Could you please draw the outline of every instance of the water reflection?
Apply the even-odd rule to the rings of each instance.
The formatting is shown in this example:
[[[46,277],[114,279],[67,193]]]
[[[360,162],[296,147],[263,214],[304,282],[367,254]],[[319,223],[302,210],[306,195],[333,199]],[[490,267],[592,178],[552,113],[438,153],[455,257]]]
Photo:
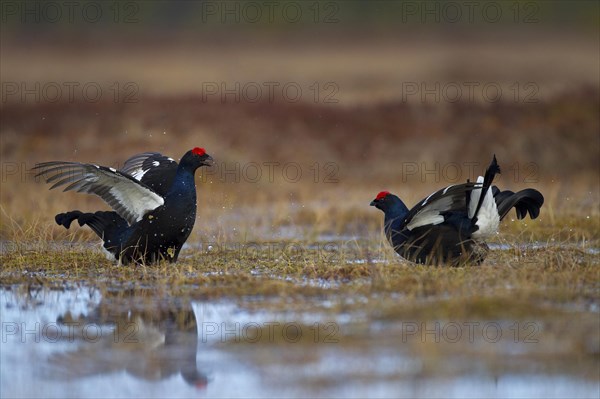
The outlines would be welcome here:
[[[100,293],[92,289],[81,288],[64,291],[32,290],[0,290],[0,307],[2,311],[2,364],[12,364],[10,368],[2,367],[2,397],[11,396],[64,397],[99,396],[103,397],[122,396],[126,387],[138,386],[137,391],[158,396],[187,396],[204,391],[208,383],[207,373],[197,367],[198,337],[196,316],[190,302],[179,299],[159,299],[152,290],[138,290],[131,292]],[[160,383],[156,391],[149,390],[148,384]],[[100,392],[97,387],[105,387]]]
[[[572,324],[566,334],[543,335],[545,327],[540,323],[539,343],[515,343],[510,334],[512,323],[491,320],[507,333],[503,340],[493,344],[480,339],[466,345],[432,341],[431,331],[424,341],[416,334],[404,342],[406,320],[373,320],[355,313],[333,315],[312,310],[293,312],[286,308],[269,308],[267,299],[255,297],[231,301],[203,302],[160,296],[155,289],[99,292],[89,287],[59,291],[18,289],[0,289],[0,313],[2,332],[0,396],[5,397],[217,397],[267,396],[272,397],[524,397],[596,397],[599,388],[596,328],[597,314],[580,315],[578,331]],[[250,333],[246,326],[265,327],[275,323],[299,325],[304,333],[302,341],[288,342],[279,335],[286,329],[274,330],[273,340],[263,329],[263,339],[256,342],[231,342]],[[323,329],[315,342],[315,322],[339,324],[339,337],[329,342]],[[589,349],[572,354],[573,344],[587,345],[585,339],[574,341],[571,337],[589,338]]]
[[[208,381],[206,375],[197,369],[196,356],[198,347],[197,323],[190,301],[154,300],[151,291],[137,291],[135,296],[125,296],[121,293],[114,297],[105,297],[86,315],[74,315],[70,310],[56,318],[58,329],[47,329],[45,339],[54,341],[59,330],[65,339],[76,342],[76,349],[53,354],[48,359],[48,367],[44,372],[45,378],[60,379],[72,379],[125,371],[132,376],[149,381],[157,381],[166,379],[178,374],[190,385],[201,388],[205,387]]]

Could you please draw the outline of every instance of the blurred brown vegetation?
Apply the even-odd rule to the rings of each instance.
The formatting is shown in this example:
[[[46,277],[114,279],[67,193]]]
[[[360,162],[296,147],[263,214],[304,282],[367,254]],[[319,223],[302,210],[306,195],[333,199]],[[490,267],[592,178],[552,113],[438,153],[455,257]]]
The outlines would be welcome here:
[[[514,104],[474,105],[457,104],[447,107],[394,103],[368,104],[345,107],[289,103],[231,104],[204,101],[195,97],[165,98],[146,98],[136,104],[80,104],[8,105],[3,108],[2,159],[5,164],[17,165],[17,171],[4,170],[1,203],[7,215],[22,221],[38,216],[45,220],[53,217],[53,213],[79,206],[90,210],[106,208],[99,200],[72,193],[50,192],[25,171],[37,162],[59,159],[119,166],[133,153],[156,150],[176,158],[194,146],[205,146],[220,166],[214,171],[201,171],[198,181],[201,227],[210,231],[245,229],[261,226],[267,230],[284,225],[311,225],[321,231],[344,232],[362,230],[368,220],[372,228],[379,222],[380,214],[367,206],[380,188],[396,192],[410,204],[434,189],[456,182],[453,175],[444,175],[444,166],[451,162],[460,166],[461,181],[474,177],[463,162],[477,162],[472,171],[481,174],[494,152],[505,169],[497,184],[514,190],[532,186],[541,190],[557,214],[572,213],[597,218],[598,179],[598,93],[591,89],[582,89],[545,103],[523,106]],[[303,175],[297,183],[285,178],[281,170],[289,161],[299,164]],[[253,171],[243,169],[250,163],[260,164],[262,176],[256,183]],[[271,182],[268,176],[266,162],[277,163]],[[536,164],[536,169],[524,170],[528,163]],[[340,169],[324,169],[328,162]],[[320,174],[315,182],[315,162]]]
[[[418,18],[403,24],[397,2],[347,2],[339,3],[338,23],[238,24],[202,23],[201,12],[191,2],[177,12],[167,12],[161,2],[141,3],[138,24],[76,24],[25,23],[13,16],[2,26],[0,63],[3,87],[0,124],[2,239],[10,238],[14,227],[34,220],[51,226],[54,213],[77,208],[92,210],[106,208],[98,199],[70,193],[51,192],[26,171],[39,161],[66,160],[120,166],[131,154],[156,150],[177,159],[193,146],[204,146],[221,167],[237,170],[231,176],[214,169],[198,177],[200,231],[215,237],[244,236],[288,226],[324,232],[369,234],[380,226],[381,214],[367,205],[378,191],[385,189],[399,194],[409,206],[439,187],[477,177],[496,153],[503,172],[496,183],[512,191],[531,186],[542,190],[547,200],[541,216],[546,228],[561,229],[583,224],[587,233],[599,225],[600,109],[598,42],[597,4],[577,1],[577,7],[557,2],[527,2],[538,6],[536,23],[439,23],[420,24]],[[465,94],[460,101],[422,99],[419,94],[406,99],[405,84],[446,84],[475,82],[480,86],[491,83],[503,89],[501,101],[468,100]],[[205,95],[206,84],[262,84],[294,82],[305,90],[299,102],[262,97],[256,102]],[[6,84],[31,86],[94,82],[105,91],[101,101],[91,102],[76,94],[75,102],[36,100],[34,95],[8,95]],[[110,89],[115,82],[136,84],[134,102],[114,101]],[[316,102],[309,88],[315,83],[336,85],[335,103],[323,103],[324,89]],[[301,166],[302,178],[294,183],[282,177],[282,167],[291,161]],[[242,170],[252,162],[262,166],[262,177],[250,182]],[[444,168],[450,164],[459,165],[460,178],[452,180]],[[268,180],[266,163],[278,163],[273,181]],[[524,88],[529,82],[535,86],[534,102],[524,101],[532,92]],[[516,99],[511,88],[519,84]],[[476,163],[471,170],[465,163]]]

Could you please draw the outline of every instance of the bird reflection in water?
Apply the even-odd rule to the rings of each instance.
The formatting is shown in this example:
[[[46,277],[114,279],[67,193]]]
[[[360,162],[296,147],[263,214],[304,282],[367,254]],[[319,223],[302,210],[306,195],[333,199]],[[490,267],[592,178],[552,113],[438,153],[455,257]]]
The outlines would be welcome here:
[[[196,318],[190,302],[177,299],[156,301],[150,291],[141,296],[137,289],[135,295],[128,296],[122,292],[104,297],[98,306],[85,317],[79,317],[68,312],[58,318],[57,323],[60,327],[62,340],[76,345],[77,349],[50,354],[47,370],[43,373],[50,379],[73,379],[103,375],[125,371],[130,375],[146,381],[160,381],[180,374],[187,383],[198,388],[205,388],[208,382],[206,375],[197,368],[196,360],[198,337]]]

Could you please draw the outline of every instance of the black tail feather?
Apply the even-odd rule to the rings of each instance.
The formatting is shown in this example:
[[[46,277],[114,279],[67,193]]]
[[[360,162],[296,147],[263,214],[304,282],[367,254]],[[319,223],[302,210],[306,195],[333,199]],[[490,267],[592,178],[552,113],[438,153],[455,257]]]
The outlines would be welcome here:
[[[62,225],[63,226],[67,229],[69,229],[71,224],[74,220],[80,218],[78,217],[84,214],[80,211],[76,210],[74,211],[58,214],[55,216],[55,220],[58,225]]]
[[[69,212],[63,213],[56,215],[55,219],[56,223],[63,226],[68,229],[76,218],[80,226],[88,225],[99,237],[106,241],[109,240],[114,241],[119,236],[121,232],[127,229],[128,225],[126,221],[114,211],[100,211],[93,213],[86,213],[77,210]]]
[[[501,221],[514,206],[518,219],[522,219],[529,214],[530,218],[533,219],[539,217],[540,209],[544,202],[544,197],[539,191],[530,188],[522,190],[516,193],[509,190],[501,191],[496,187],[494,185],[493,190],[494,196],[500,217]]]
[[[473,215],[473,224],[475,224],[477,220],[477,216],[486,196],[487,192],[491,185],[496,174],[500,174],[501,172],[500,168],[497,162],[495,154],[491,163],[486,170],[482,187],[479,199],[477,206]]]

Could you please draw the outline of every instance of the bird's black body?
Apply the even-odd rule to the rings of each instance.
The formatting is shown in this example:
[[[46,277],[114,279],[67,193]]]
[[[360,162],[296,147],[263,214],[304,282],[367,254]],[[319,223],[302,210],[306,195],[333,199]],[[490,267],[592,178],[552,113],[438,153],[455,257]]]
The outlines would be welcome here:
[[[524,218],[528,212],[532,219],[536,218],[544,201],[543,196],[537,190],[527,189],[514,193],[510,191],[501,191],[495,186],[491,186],[494,176],[500,171],[495,158],[486,171],[485,177],[480,177],[476,183],[468,182],[464,184],[449,186],[430,195],[410,210],[406,206],[397,196],[385,191],[380,193],[371,204],[384,212],[384,231],[387,238],[398,254],[411,261],[422,264],[447,264],[458,265],[468,263],[480,264],[487,256],[488,248],[482,239],[496,232],[499,223],[514,206],[519,219]]]
[[[56,215],[56,223],[68,229],[73,221],[77,220],[80,226],[87,225],[104,241],[103,246],[110,254],[123,263],[127,263],[132,260],[150,263],[163,259],[175,262],[183,245],[192,231],[196,217],[196,191],[194,177],[197,167],[212,164],[212,159],[202,148],[195,148],[184,155],[179,163],[158,153],[146,153],[137,155],[129,159],[120,171],[95,165],[65,162],[49,162],[38,165],[34,168],[42,171],[37,175],[46,177],[48,182],[56,182],[52,188],[69,183],[65,191],[73,189],[98,195],[111,205],[116,211],[102,211],[91,213],[73,211]]]
[[[404,203],[396,196],[392,194],[387,194],[384,200],[374,200],[376,206],[384,211],[384,231],[387,238],[398,254],[404,258],[420,264],[459,263],[471,260],[478,264],[483,260],[480,256],[479,245],[471,237],[474,230],[473,225],[468,217],[466,211],[450,211],[445,213],[444,222],[436,225],[429,224],[411,229],[407,228],[409,212]]]

